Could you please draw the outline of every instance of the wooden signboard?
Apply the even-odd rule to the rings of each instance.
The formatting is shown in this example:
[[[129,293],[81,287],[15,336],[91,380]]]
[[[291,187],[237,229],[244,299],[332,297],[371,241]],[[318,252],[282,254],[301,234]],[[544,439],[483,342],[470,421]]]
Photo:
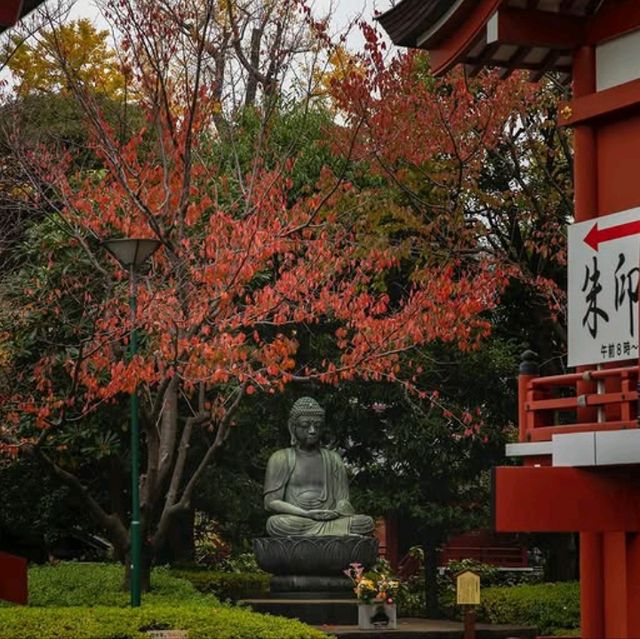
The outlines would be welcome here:
[[[188,631],[184,630],[153,630],[147,631],[147,635],[148,635],[150,639],[188,639]]]
[[[466,570],[456,575],[456,593],[458,605],[480,605],[480,578],[478,574],[470,570]]]

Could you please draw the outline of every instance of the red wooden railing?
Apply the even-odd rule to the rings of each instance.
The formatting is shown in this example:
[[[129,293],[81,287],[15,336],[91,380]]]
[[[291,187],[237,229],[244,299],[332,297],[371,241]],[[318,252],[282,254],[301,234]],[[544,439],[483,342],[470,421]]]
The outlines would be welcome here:
[[[564,375],[541,377],[529,374],[521,374],[519,382],[519,420],[520,442],[549,441],[553,434],[605,430],[617,430],[637,427],[637,392],[638,366],[631,366],[588,371]],[[595,392],[580,392],[589,389]]]
[[[523,568],[528,566],[528,558],[526,548],[510,547],[449,547],[445,546],[441,551],[439,557],[439,565],[445,565],[450,561],[459,561],[465,559],[472,559],[487,564],[491,564],[496,566],[512,568]]]

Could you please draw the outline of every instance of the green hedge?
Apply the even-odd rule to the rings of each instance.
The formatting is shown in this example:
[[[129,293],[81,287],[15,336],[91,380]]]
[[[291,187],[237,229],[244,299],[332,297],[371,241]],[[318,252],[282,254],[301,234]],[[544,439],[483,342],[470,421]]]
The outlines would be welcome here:
[[[189,639],[327,639],[323,633],[297,621],[253,613],[243,609],[225,606],[181,603],[175,605],[143,603],[142,607],[138,609],[109,607],[21,608],[4,608],[0,610],[0,639],[149,639],[144,630],[181,629],[189,631]]]
[[[102,564],[61,563],[55,566],[35,566],[29,569],[30,606],[26,607],[6,605],[0,609],[0,639],[146,639],[145,630],[179,629],[189,631],[189,639],[324,639],[327,635],[297,621],[257,614],[249,610],[221,604],[215,596],[201,592],[190,582],[164,568],[154,569],[151,576],[152,592],[143,594],[141,608],[129,608],[129,593],[122,589],[124,570],[120,564]],[[243,575],[224,575],[236,579],[236,592],[239,588]],[[268,583],[268,575],[258,575],[263,583]],[[210,577],[216,573],[200,573],[209,576],[209,584],[215,583]],[[206,592],[216,592],[212,585]],[[228,592],[233,587],[227,584]]]
[[[123,587],[124,569],[121,564],[108,564],[64,562],[56,565],[34,566],[29,567],[29,607],[103,606],[125,607],[129,605],[130,595]],[[154,568],[152,572],[151,580],[152,592],[143,594],[143,598],[146,603],[188,602],[202,599],[202,596],[191,583],[175,576],[166,568]]]
[[[200,593],[213,594],[221,600],[227,600],[236,601],[240,599],[268,595],[270,585],[270,575],[266,573],[229,573],[205,571],[172,570],[171,575],[190,582]]]
[[[577,629],[580,624],[580,603],[579,584],[575,582],[567,582],[488,588],[482,590],[482,602],[478,610],[479,620],[495,623],[520,624],[536,626],[540,635],[552,635],[567,629]]]

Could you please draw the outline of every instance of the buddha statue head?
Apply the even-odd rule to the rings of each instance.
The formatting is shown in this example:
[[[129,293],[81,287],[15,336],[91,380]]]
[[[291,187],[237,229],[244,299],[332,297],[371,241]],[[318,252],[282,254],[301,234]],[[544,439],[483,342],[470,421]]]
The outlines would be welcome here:
[[[295,402],[291,409],[288,422],[288,427],[291,437],[291,445],[294,446],[297,444],[305,448],[312,448],[319,445],[321,433],[324,424],[325,414],[324,410],[315,399],[308,397],[302,397]]]

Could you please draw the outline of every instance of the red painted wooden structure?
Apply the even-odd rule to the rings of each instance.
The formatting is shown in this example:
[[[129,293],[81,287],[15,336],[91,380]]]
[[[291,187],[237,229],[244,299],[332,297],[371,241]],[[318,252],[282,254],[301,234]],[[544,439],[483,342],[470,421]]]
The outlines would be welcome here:
[[[376,526],[374,534],[378,541],[378,556],[387,560],[395,572],[399,565],[398,524],[396,517],[392,515],[380,518],[376,520]]]
[[[28,583],[27,560],[23,558],[0,552],[0,599],[9,601],[15,603],[26,605],[28,601]]]
[[[497,535],[488,530],[478,529],[450,537],[440,550],[438,557],[438,566],[445,566],[451,561],[459,561],[465,559],[472,559],[484,563],[506,568],[528,568],[528,551],[518,540],[515,536],[505,535]]]
[[[19,20],[44,2],[44,0],[0,0],[0,32],[16,24]]]
[[[402,0],[378,19],[395,44],[429,50],[433,71],[441,73],[462,62],[472,75],[484,67],[497,67],[505,77],[515,69],[529,70],[535,81],[551,70],[573,84],[573,99],[561,111],[563,124],[574,128],[575,219],[579,222],[640,206],[640,0]],[[580,532],[581,620],[583,639],[637,639],[640,635],[640,466],[553,467],[549,453],[527,458],[523,466],[495,469],[495,520],[497,531]],[[612,431],[637,428],[637,364],[629,360],[597,371],[583,366],[572,375],[548,377],[521,374],[519,420],[521,442],[548,442],[558,433]]]

